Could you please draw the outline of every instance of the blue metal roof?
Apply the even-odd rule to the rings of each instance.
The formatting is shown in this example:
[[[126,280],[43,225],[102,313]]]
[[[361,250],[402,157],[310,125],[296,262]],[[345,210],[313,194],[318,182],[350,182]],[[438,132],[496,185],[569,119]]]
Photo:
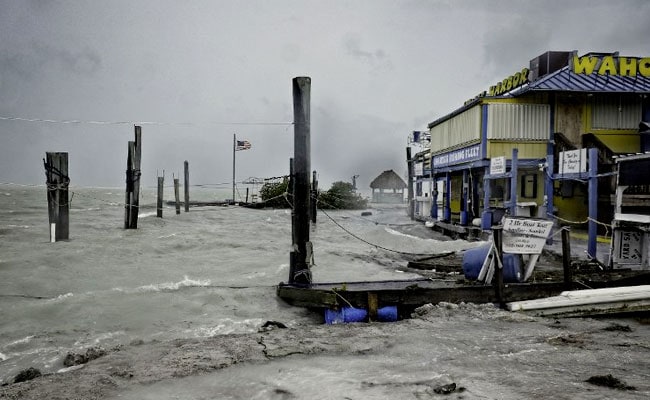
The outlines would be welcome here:
[[[518,90],[511,92],[511,95],[518,96],[530,91],[569,91],[599,93],[650,93],[650,77],[645,77],[638,74],[634,77],[626,76],[593,74],[587,75],[574,73],[568,65],[561,69],[532,82]]]

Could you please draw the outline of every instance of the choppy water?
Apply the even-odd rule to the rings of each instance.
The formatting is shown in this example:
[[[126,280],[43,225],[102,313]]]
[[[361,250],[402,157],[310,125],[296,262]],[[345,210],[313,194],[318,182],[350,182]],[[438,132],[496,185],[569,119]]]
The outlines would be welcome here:
[[[0,189],[0,383],[9,381],[22,368],[32,365],[47,373],[62,369],[62,359],[68,352],[98,345],[106,348],[134,342],[253,332],[266,320],[280,320],[289,325],[322,323],[321,317],[300,308],[291,307],[276,298],[274,285],[287,279],[291,231],[289,210],[254,210],[237,207],[201,207],[177,215],[172,207],[165,207],[163,220],[155,217],[155,190],[146,188],[142,193],[139,230],[123,230],[123,189],[97,188],[73,188],[70,218],[70,241],[49,243],[46,188],[2,185]],[[314,281],[378,280],[415,277],[399,270],[407,263],[397,254],[378,249],[350,236],[321,213],[318,223],[312,227],[311,237],[315,250]],[[333,211],[328,214],[349,231],[371,243],[405,252],[432,254],[475,246],[462,241],[440,241],[426,238],[426,229],[408,219],[402,207],[374,208],[370,217],[361,217],[358,211]],[[227,197],[205,190],[192,193],[192,200],[212,200]]]

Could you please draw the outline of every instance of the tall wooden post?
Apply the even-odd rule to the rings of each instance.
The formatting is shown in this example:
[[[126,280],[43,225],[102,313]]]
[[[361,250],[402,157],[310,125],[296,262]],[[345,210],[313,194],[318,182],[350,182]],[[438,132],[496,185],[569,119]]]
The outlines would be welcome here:
[[[157,178],[157,217],[162,219],[163,215],[163,200],[164,180],[164,176]]]
[[[184,161],[184,198],[185,212],[189,212],[189,203],[190,199],[189,192],[189,165],[188,160]]]
[[[179,186],[179,178],[175,178],[173,179],[174,183],[175,202],[176,214],[180,214],[180,205]]]
[[[310,204],[310,218],[312,223],[317,223],[317,205],[318,189],[317,172],[313,170],[312,179],[312,184]]]
[[[414,201],[413,178],[413,161],[411,158],[411,147],[407,145],[406,152],[407,161],[408,179],[407,191],[408,207],[408,215],[413,221],[414,217]]]
[[[129,141],[128,146],[126,181],[125,210],[125,229],[137,229],[137,225],[139,209],[139,195],[140,187],[141,165],[141,126],[135,126],[135,141]]]
[[[312,280],[310,268],[313,247],[309,240],[310,226],[309,215],[310,195],[309,191],[310,187],[309,176],[310,168],[310,101],[311,79],[307,77],[297,77],[292,80],[293,98],[294,124],[294,191],[293,208],[295,231],[295,240],[293,244],[293,250],[294,256],[289,259],[294,261],[290,266],[289,284],[310,284]]]
[[[497,226],[493,228],[493,239],[495,247],[497,253],[496,255],[498,259],[495,268],[494,277],[495,295],[497,302],[501,308],[505,308],[504,292],[503,269],[503,265],[504,260],[502,248],[503,240],[503,226]]]
[[[571,264],[571,257],[570,234],[570,229],[566,227],[562,229],[562,255],[563,263],[564,279],[564,283],[566,290],[573,290],[573,272]]]
[[[50,242],[69,239],[69,211],[68,188],[69,183],[68,170],[68,152],[46,152],[46,158],[43,159],[45,170],[47,189],[48,210],[50,233]]]

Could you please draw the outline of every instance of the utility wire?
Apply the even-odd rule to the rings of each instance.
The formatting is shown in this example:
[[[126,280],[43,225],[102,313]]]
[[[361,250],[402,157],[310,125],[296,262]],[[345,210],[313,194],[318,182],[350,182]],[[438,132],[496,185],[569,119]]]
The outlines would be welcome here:
[[[64,120],[37,118],[32,118],[5,116],[0,116],[0,120],[27,122],[65,124],[81,124],[104,125],[133,125],[186,126],[219,125],[236,125],[259,126],[288,126],[293,125],[293,122],[244,122],[240,121],[212,122],[171,122],[149,121],[110,121],[88,120],[80,120],[74,119],[68,120]]]

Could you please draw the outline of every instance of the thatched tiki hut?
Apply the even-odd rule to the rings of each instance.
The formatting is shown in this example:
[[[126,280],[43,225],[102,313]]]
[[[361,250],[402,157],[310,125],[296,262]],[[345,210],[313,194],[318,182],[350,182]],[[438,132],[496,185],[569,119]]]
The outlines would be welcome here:
[[[386,170],[371,182],[370,186],[372,189],[372,202],[377,203],[404,203],[404,189],[408,187],[405,182],[401,179],[399,175],[392,170]]]

